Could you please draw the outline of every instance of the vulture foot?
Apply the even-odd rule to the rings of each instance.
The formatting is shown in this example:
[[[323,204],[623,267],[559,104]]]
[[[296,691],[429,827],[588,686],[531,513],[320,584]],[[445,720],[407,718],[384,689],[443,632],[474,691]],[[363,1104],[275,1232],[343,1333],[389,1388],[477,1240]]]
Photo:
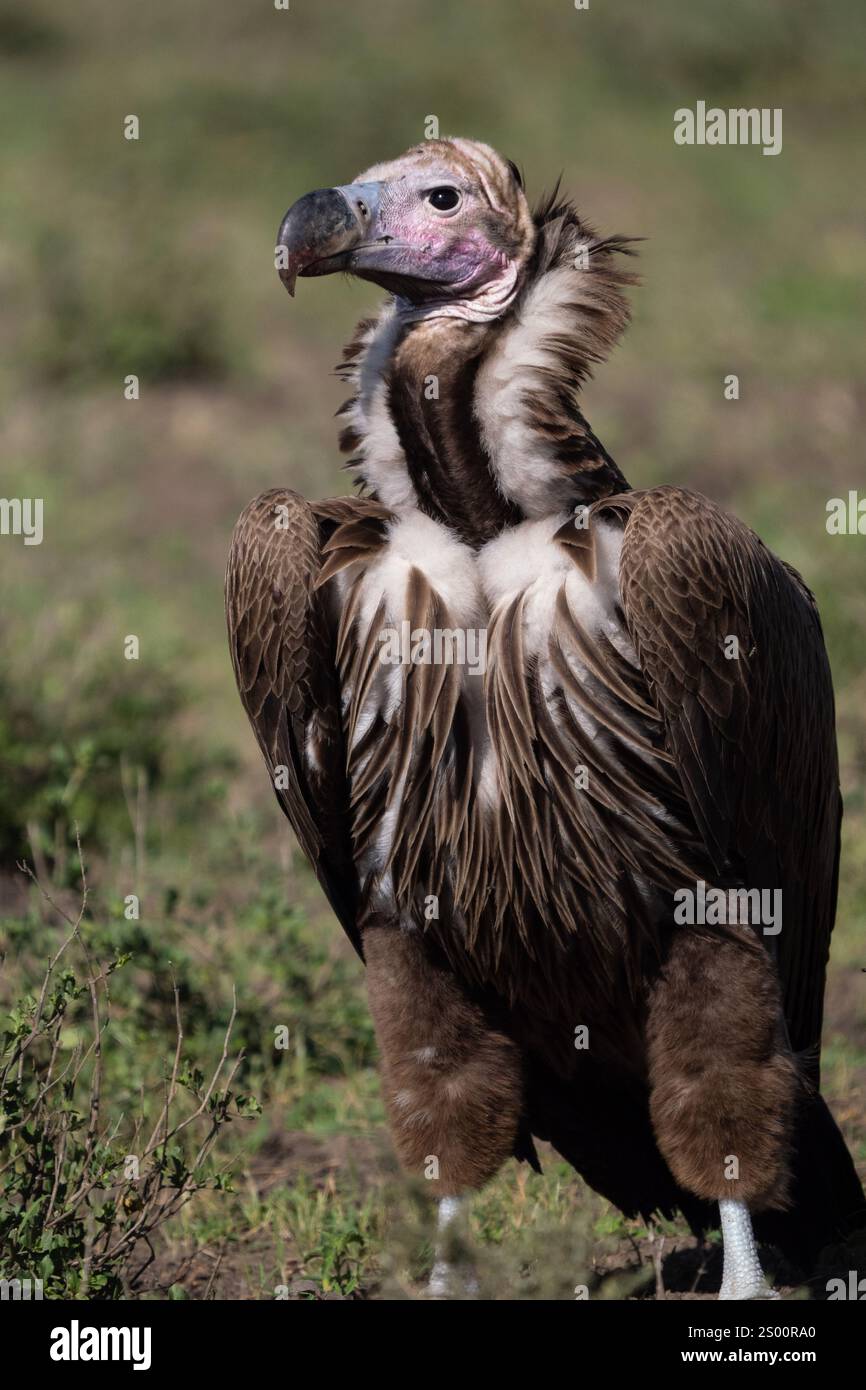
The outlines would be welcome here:
[[[779,1294],[767,1284],[759,1259],[748,1208],[744,1202],[730,1199],[721,1199],[719,1203],[723,1241],[723,1278],[718,1300],[754,1300],[779,1298]]]
[[[479,1285],[471,1267],[454,1266],[447,1261],[436,1259],[426,1290],[427,1298],[439,1300],[459,1300],[476,1298],[479,1294]]]

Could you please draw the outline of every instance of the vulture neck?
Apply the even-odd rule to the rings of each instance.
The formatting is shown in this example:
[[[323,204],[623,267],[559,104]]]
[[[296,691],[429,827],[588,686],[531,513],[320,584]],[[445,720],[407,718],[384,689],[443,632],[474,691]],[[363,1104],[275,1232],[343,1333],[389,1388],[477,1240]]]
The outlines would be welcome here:
[[[580,387],[617,340],[629,317],[622,287],[635,279],[617,269],[615,253],[627,249],[622,238],[597,239],[569,207],[556,206],[543,215],[533,259],[509,311],[490,323],[436,315],[406,319],[392,302],[373,320],[363,322],[345,353],[341,373],[356,389],[340,413],[348,419],[340,440],[364,488],[398,515],[419,508],[477,549],[519,521],[561,516],[584,504],[630,490],[629,484],[590,427],[576,402]]]
[[[497,490],[474,410],[475,388],[481,356],[490,335],[488,325],[438,317],[408,324],[396,348],[391,366],[388,402],[411,482],[421,510],[456,531],[468,544],[481,545],[523,518],[520,508]]]
[[[627,482],[602,447],[574,402],[576,386],[564,373],[551,394],[523,401],[519,381],[503,391],[495,380],[498,367],[507,369],[507,361],[496,362],[505,345],[506,320],[493,325],[436,317],[404,325],[391,360],[388,403],[419,509],[454,530],[467,543],[477,548],[526,518],[552,515],[629,488]],[[532,452],[544,456],[540,477],[528,488],[513,473],[511,458],[501,457],[497,429],[503,416],[521,415],[528,435],[516,468],[539,469]],[[503,441],[502,454],[507,455],[514,443]],[[557,460],[553,452],[567,440]]]

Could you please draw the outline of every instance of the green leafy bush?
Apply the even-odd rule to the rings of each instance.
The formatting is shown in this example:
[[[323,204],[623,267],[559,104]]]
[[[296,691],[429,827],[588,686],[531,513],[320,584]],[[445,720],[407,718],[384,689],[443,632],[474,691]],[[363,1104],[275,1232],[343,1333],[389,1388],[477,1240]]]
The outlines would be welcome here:
[[[180,1002],[175,992],[176,1036],[174,1054],[161,1060],[161,1097],[156,1112],[119,1110],[116,1091],[105,1087],[105,1051],[113,1041],[109,980],[129,961],[123,954],[98,965],[86,920],[88,896],[81,863],[83,890],[77,917],[57,908],[70,929],[48,962],[38,994],[17,1000],[0,1040],[0,1268],[2,1279],[40,1279],[45,1298],[118,1299],[131,1292],[152,1258],[152,1235],[202,1190],[226,1190],[229,1178],[208,1160],[221,1131],[233,1119],[258,1114],[258,1102],[236,1089],[235,1080],[243,1059],[242,1051],[230,1060],[235,1010],[225,1029],[221,1052],[207,1079],[203,1070],[184,1061]],[[77,970],[68,964],[73,952],[79,957]]]

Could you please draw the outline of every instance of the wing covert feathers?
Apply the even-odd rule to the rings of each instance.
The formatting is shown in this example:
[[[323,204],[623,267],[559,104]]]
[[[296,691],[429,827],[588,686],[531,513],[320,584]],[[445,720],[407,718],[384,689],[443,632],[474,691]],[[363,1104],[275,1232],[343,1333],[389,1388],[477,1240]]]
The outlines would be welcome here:
[[[619,570],[625,618],[652,697],[664,720],[667,744],[677,766],[688,803],[718,874],[733,873],[748,887],[782,888],[783,922],[775,946],[791,1043],[817,1074],[825,969],[835,910],[841,808],[830,672],[815,602],[797,573],[775,557],[749,528],[700,495],[670,486],[631,496]]]
[[[303,498],[285,489],[273,489],[251,502],[240,517],[233,533],[226,578],[226,613],[231,656],[240,695],[266,763],[278,799],[346,932],[360,953],[357,877],[351,856],[339,696],[334,673],[333,638],[316,584],[321,568],[320,524],[350,518],[353,498],[321,504],[315,511]]]

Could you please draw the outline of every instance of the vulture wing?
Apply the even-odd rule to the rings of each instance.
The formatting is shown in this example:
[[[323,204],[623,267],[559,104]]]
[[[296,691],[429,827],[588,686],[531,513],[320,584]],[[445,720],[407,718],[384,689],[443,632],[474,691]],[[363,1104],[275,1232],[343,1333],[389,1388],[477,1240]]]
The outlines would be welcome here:
[[[667,746],[674,759],[690,807],[718,875],[734,874],[745,887],[782,888],[781,933],[763,938],[776,953],[791,1044],[817,1080],[825,973],[836,902],[841,810],[831,676],[815,601],[797,573],[774,556],[750,529],[703,497],[671,486],[602,503],[602,510],[628,513],[620,561],[621,600],[632,643],[665,726]]]
[[[279,801],[336,914],[360,955],[361,941],[357,923],[358,882],[351,851],[339,692],[336,681],[335,640],[322,593],[315,588],[321,567],[321,546],[330,529],[372,510],[388,516],[378,504],[351,497],[311,505],[287,489],[274,489],[255,499],[241,514],[233,534],[226,576],[226,610],[230,650],[240,696],[265,759]]]

